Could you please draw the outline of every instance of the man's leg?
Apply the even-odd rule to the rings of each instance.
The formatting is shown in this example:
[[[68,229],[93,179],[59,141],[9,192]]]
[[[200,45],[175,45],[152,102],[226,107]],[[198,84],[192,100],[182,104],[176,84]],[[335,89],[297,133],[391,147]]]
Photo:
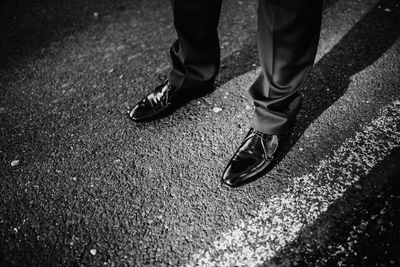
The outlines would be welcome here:
[[[129,116],[135,121],[141,121],[152,120],[167,115],[191,99],[212,91],[215,77],[219,71],[220,57],[220,51],[217,28],[218,24],[221,6],[221,0],[171,0],[174,19],[174,24],[178,38],[173,44],[170,50],[170,56],[172,65],[167,77],[166,81],[145,97],[130,111]]]
[[[172,68],[168,75],[168,79],[175,87],[186,89],[212,85],[219,70],[220,58],[220,49],[217,29],[221,7],[221,0],[171,0],[174,19],[174,24],[178,37],[170,49],[170,55],[172,63]]]
[[[262,69],[261,74],[250,88],[249,92],[255,104],[255,113],[251,125],[251,129],[243,142],[227,165],[222,178],[223,182],[231,186],[237,186],[249,181],[263,174],[272,161],[279,145],[280,138],[288,129],[300,105],[300,99],[299,90],[303,84],[313,64],[317,48],[321,23],[322,5],[322,0],[258,0],[258,46]]]
[[[322,0],[259,0],[258,15],[258,46],[260,59],[262,67],[262,72],[254,84],[250,87],[249,92],[255,104],[255,112],[251,127],[263,133],[280,135],[284,133],[293,119],[300,104],[299,90],[304,82],[310,71],[314,61],[317,48],[320,30],[322,9]]]

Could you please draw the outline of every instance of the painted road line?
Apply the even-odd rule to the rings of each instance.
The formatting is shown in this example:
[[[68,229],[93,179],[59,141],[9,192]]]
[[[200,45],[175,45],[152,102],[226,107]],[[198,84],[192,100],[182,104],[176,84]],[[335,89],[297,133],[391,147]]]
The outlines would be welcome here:
[[[386,157],[396,147],[400,146],[400,103],[398,99],[382,110],[380,116],[365,127],[352,138],[348,139],[334,152],[332,157],[322,160],[314,172],[293,179],[293,183],[281,194],[271,198],[268,203],[262,204],[257,216],[246,221],[239,222],[236,227],[229,231],[220,235],[214,242],[211,248],[200,251],[191,257],[191,262],[186,266],[256,266],[275,256],[277,252],[295,239],[303,228],[315,222],[319,216],[323,214],[332,203],[340,199],[346,190],[362,177],[368,174],[375,165]]]

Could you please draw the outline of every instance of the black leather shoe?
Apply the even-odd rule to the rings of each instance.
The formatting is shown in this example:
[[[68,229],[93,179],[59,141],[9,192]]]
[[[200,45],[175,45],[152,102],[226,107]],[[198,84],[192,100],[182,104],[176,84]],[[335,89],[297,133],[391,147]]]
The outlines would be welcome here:
[[[279,139],[277,135],[270,135],[259,132],[251,128],[244,140],[235,153],[229,162],[223,173],[222,182],[233,187],[239,186],[251,181],[259,177],[266,171],[268,166],[270,166],[274,158],[274,156],[279,144]]]
[[[129,117],[133,120],[137,122],[145,121],[149,121],[166,116],[187,103],[192,99],[199,97],[211,92],[213,90],[212,86],[200,89],[180,90],[167,81],[166,79],[162,84],[156,87],[154,91],[146,96],[134,106],[132,110],[129,113]]]

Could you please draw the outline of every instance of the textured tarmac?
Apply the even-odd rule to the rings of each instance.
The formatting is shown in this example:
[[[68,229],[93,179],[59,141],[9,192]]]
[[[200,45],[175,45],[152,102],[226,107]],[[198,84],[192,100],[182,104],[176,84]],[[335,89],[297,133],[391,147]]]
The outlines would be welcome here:
[[[383,113],[384,108],[400,101],[400,8],[397,0],[326,1],[317,62],[302,92],[304,100],[291,136],[283,145],[278,163],[270,173],[250,184],[236,189],[220,185],[220,175],[226,163],[248,129],[253,107],[246,91],[259,72],[255,37],[256,1],[224,1],[220,24],[222,66],[215,93],[192,102],[169,117],[155,122],[136,124],[127,119],[126,110],[157,84],[168,69],[168,47],[175,37],[168,1],[65,1],[56,4],[43,0],[37,2],[9,1],[1,4],[0,75],[0,235],[1,243],[0,266],[23,266],[65,265],[72,266],[175,266],[196,263],[195,256],[212,249],[224,233],[231,233],[240,223],[253,220],[274,200],[282,198],[300,178],[309,175],[344,149],[355,159],[347,162],[336,159],[340,169],[329,174],[330,182],[345,176],[352,180],[337,198],[331,198],[327,205],[315,207],[316,218],[302,221],[301,229],[289,228],[293,235],[262,260],[265,265],[400,265],[399,149],[388,145],[381,151],[363,152],[370,139],[357,143],[357,137],[382,116],[393,118],[394,123],[388,126],[394,134],[400,133],[397,112]],[[385,144],[397,144],[399,135],[375,135]],[[269,244],[261,237],[251,248],[265,255],[269,252],[260,248]],[[222,266],[227,265],[219,256],[236,251],[223,251],[207,260]],[[292,214],[289,209],[280,212],[286,217]],[[302,215],[308,218],[310,211],[306,209]]]

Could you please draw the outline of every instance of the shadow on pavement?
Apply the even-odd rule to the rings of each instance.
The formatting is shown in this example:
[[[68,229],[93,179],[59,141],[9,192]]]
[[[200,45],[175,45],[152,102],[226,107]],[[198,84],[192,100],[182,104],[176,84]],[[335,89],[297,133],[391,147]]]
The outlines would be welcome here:
[[[135,0],[131,1],[127,0],[68,0],[59,1],[43,0],[32,1],[20,0],[5,0],[0,3],[0,57],[3,65],[7,63],[12,59],[38,51],[46,47],[51,43],[62,39],[75,31],[79,31],[97,22],[106,16],[110,15],[115,12],[120,12],[128,8],[133,8],[140,0]]]
[[[276,257],[265,263],[265,266],[291,266],[296,264],[300,266],[337,266],[340,261],[346,266],[394,266],[400,263],[400,233],[397,228],[400,223],[399,211],[400,207],[400,169],[398,165],[400,158],[400,148],[392,151],[391,155],[374,167],[368,175],[361,178],[359,182],[347,190],[342,198],[331,205],[325,213],[318,219],[316,223],[303,229],[297,239],[278,252]]]

